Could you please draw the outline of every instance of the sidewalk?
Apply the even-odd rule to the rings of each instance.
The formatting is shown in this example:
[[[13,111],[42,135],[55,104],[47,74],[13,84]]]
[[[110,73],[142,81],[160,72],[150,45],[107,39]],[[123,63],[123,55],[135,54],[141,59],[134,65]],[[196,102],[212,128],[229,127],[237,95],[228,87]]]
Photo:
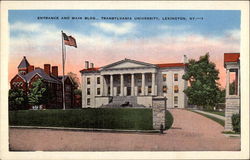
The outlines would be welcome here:
[[[190,109],[196,112],[198,112],[204,114],[209,115],[214,117],[225,121],[225,117],[215,114],[214,114],[207,112],[196,109]]]

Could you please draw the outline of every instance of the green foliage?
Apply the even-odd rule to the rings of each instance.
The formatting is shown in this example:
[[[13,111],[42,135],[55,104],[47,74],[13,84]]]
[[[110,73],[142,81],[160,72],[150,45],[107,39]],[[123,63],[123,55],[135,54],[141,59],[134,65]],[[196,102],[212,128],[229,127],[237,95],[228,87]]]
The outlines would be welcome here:
[[[79,89],[75,89],[74,91],[74,95],[82,95],[82,91]]]
[[[32,84],[32,88],[30,89],[30,93],[28,95],[29,104],[31,105],[35,105],[48,104],[49,98],[49,93],[47,84],[45,83],[40,79],[37,80],[37,81]]]
[[[233,81],[233,82],[229,84],[229,93],[230,95],[234,95],[235,93],[236,88],[235,87],[235,81]]]
[[[187,68],[187,72],[183,75],[182,79],[189,81],[190,85],[184,91],[188,98],[188,103],[191,104],[195,105],[202,106],[205,108],[216,105],[220,101],[221,97],[218,95],[220,95],[220,91],[218,87],[216,81],[220,79],[219,78],[218,76],[219,72],[216,68],[215,64],[209,60],[209,55],[208,53],[200,57],[198,61],[197,61],[193,59],[189,60],[189,64]]]
[[[120,129],[143,130],[152,130],[152,110],[150,109],[121,108],[85,108],[87,109],[57,110],[52,109],[48,110],[34,110],[14,111],[9,113],[10,117],[9,121],[10,125],[25,126],[40,126],[61,127],[86,128],[97,128],[116,129]]]
[[[12,110],[25,109],[27,105],[27,100],[26,95],[25,95],[23,90],[21,89],[10,89],[9,92],[9,110]]]
[[[75,88],[78,88],[80,85],[80,81],[77,75],[78,74],[72,73],[74,72],[70,72],[66,74],[71,78],[74,83]]]
[[[165,124],[165,129],[170,129],[173,123],[173,119],[174,121],[172,114],[167,110],[166,109],[166,113]]]
[[[236,133],[240,133],[240,129],[241,131],[240,126],[240,114],[235,114],[230,118],[232,119],[232,123],[233,129]]]

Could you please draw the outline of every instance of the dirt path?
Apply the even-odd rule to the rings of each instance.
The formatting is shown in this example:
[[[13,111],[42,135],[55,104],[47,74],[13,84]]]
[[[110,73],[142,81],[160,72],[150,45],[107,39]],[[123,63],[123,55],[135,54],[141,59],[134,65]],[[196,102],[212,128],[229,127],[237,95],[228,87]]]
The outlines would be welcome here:
[[[132,133],[115,133],[93,132],[70,131],[39,129],[10,129],[10,146],[12,150],[43,150],[58,151],[62,150],[67,151],[144,151],[190,151],[233,150],[240,150],[240,138],[229,138],[221,134],[223,127],[217,123],[207,118],[195,113],[189,111],[177,109],[170,110],[174,117],[174,123],[171,129],[166,132],[166,134]]]

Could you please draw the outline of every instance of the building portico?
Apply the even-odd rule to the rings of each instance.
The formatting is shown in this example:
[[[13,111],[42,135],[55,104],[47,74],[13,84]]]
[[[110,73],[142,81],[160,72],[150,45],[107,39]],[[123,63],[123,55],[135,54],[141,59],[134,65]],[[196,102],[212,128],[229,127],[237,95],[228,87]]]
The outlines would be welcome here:
[[[185,81],[181,78],[185,71],[185,63],[159,64],[152,64],[133,60],[129,59],[125,59],[120,61],[104,66],[100,68],[88,68],[88,61],[86,64],[87,68],[81,70],[82,78],[83,107],[102,107],[107,105],[118,106],[123,102],[128,102],[135,106],[137,104],[141,106],[150,107],[152,106],[152,97],[162,96],[169,97],[169,107],[177,107],[184,108],[186,104],[186,98],[183,91],[187,85]]]

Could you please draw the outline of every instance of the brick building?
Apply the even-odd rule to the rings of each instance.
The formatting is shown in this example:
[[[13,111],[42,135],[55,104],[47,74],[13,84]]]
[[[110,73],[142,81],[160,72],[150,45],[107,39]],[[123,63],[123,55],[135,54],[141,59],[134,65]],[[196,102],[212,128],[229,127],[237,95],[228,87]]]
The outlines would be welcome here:
[[[43,80],[48,86],[50,91],[50,101],[46,108],[62,108],[62,76],[58,76],[58,66],[52,66],[52,68],[50,64],[44,64],[44,68],[34,67],[34,65],[30,65],[28,61],[25,56],[24,56],[18,67],[18,73],[11,79],[10,84],[11,89],[23,89],[27,96],[29,92],[29,90],[32,86],[33,83],[39,79],[43,79]],[[74,106],[74,91],[75,87],[74,83],[70,77],[69,76],[65,76],[64,80],[65,84],[65,98],[66,108],[73,108]]]

